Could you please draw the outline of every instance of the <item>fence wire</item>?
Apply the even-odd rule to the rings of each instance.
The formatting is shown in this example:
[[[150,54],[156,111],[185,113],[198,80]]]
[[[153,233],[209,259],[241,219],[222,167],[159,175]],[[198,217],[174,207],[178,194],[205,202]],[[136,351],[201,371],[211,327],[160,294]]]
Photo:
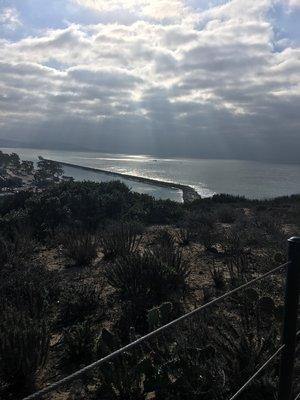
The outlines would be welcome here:
[[[190,359],[194,358],[196,364],[205,358],[209,360],[211,367],[210,372],[215,380],[219,382],[220,391],[225,385],[226,378],[223,373],[214,362],[213,357],[219,349],[218,344],[210,345],[211,330],[218,329],[221,333],[222,327],[214,327],[212,313],[207,313],[208,309],[248,288],[257,282],[287,267],[289,263],[287,262],[248,282],[241,285],[197,308],[155,329],[141,337],[137,337],[133,331],[131,335],[131,342],[125,346],[112,350],[109,354],[105,355],[96,361],[80,369],[60,380],[22,399],[29,400],[40,399],[47,394],[57,390],[70,383],[88,374],[105,364],[105,368],[99,368],[102,383],[115,375],[119,380],[123,378],[118,368],[128,368],[124,381],[117,390],[122,390],[122,384],[128,385],[128,374],[129,366],[136,365],[132,370],[132,379],[145,379],[138,374],[142,369],[149,367],[149,362],[160,366],[156,371],[157,379],[164,378],[164,368],[169,371],[170,385],[180,378],[175,369],[183,365],[187,368],[192,377],[191,384],[195,383],[192,379],[199,380],[199,371]],[[230,400],[235,399],[279,353],[283,349],[282,345],[243,386]],[[227,351],[231,346],[229,338],[224,337],[219,345],[227,346]],[[202,370],[204,386],[205,386],[205,375],[207,368]],[[224,321],[231,318],[229,312]],[[89,380],[96,377],[88,375]],[[169,366],[171,358],[173,365]],[[172,346],[166,346],[169,342]]]

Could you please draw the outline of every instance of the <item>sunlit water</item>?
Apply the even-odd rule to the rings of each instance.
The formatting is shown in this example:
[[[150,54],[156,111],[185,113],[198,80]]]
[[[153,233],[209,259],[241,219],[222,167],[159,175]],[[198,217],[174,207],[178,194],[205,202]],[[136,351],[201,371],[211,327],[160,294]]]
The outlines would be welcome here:
[[[243,195],[249,198],[268,198],[285,195],[300,193],[300,164],[284,164],[266,163],[253,161],[233,160],[194,159],[174,158],[157,158],[153,156],[142,155],[138,156],[134,155],[112,154],[93,152],[78,152],[47,150],[2,148],[2,152],[17,152],[22,159],[32,160],[36,161],[39,155],[50,159],[127,174],[193,186],[202,197],[207,197],[217,193],[225,193],[237,195]],[[182,191],[159,187],[129,180],[122,179],[132,190],[142,193],[146,193],[158,198],[169,198],[176,201],[182,201]],[[81,170],[75,168],[65,167],[65,174],[72,176],[77,180],[109,181],[113,178],[105,174]]]

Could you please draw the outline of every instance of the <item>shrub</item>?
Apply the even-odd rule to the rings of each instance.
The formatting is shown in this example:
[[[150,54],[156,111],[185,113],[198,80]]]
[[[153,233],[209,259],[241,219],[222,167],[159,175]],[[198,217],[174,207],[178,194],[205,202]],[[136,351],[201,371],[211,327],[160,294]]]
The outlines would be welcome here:
[[[9,178],[1,179],[0,180],[0,188],[6,188],[4,187],[11,188],[18,188],[22,186],[22,179],[18,177],[7,177]]]
[[[2,217],[0,217],[0,226],[1,236],[6,239],[10,239],[14,238],[17,234],[33,241],[33,236],[30,227],[31,227],[31,223],[25,210],[21,209],[17,211],[11,211],[7,213],[3,212]],[[16,197],[14,196],[8,196],[11,197]]]
[[[243,196],[241,196],[226,194],[214,194],[211,199],[213,202],[220,203],[241,203],[248,202],[250,201]]]
[[[160,262],[163,267],[165,272],[169,274],[169,285],[177,289],[185,287],[186,280],[190,274],[190,270],[186,261],[183,259],[182,252],[176,245],[174,237],[167,231],[162,231],[158,237],[157,244],[153,247],[152,253],[156,259]]]
[[[172,251],[176,246],[176,242],[173,234],[167,229],[161,229],[156,235],[154,241],[154,245],[159,248],[164,249],[170,250]]]
[[[215,262],[213,262],[213,264],[211,268],[210,269],[211,276],[215,285],[216,289],[223,289],[225,286],[225,279],[224,274],[220,266],[215,264]]]
[[[151,252],[148,251],[143,254],[136,253],[117,259],[114,264],[108,266],[105,270],[105,275],[109,284],[118,290],[123,299],[129,300],[148,299],[152,302],[156,297],[158,302],[160,297],[161,297],[164,291],[164,283],[163,269],[159,261],[155,258]]]
[[[173,308],[173,304],[170,302],[165,302],[160,305],[161,306],[155,307],[154,307],[147,312],[147,320],[149,327],[151,331],[156,329],[166,324],[176,317],[176,315],[174,312]]]
[[[124,299],[136,301],[138,299],[142,298],[146,300],[148,299],[150,303],[160,304],[164,298],[173,290],[179,290],[184,288],[189,271],[186,266],[182,261],[181,254],[178,252],[168,255],[155,253],[147,250],[143,255],[136,253],[126,257],[118,259],[114,264],[107,267],[105,271],[106,278],[108,279],[109,284],[118,290]]]
[[[233,207],[233,206],[224,205],[217,208],[216,213],[217,220],[222,223],[230,224],[234,222],[238,218],[239,214],[238,210],[234,208]]]
[[[2,313],[1,317],[0,332],[0,374],[1,378],[8,386],[11,391],[29,391],[33,388],[37,372],[43,367],[47,359],[50,337],[48,325],[45,320],[35,320],[13,308],[6,308]]]
[[[72,228],[74,229],[63,231],[60,236],[59,240],[63,247],[63,253],[65,257],[74,261],[76,266],[82,266],[89,265],[97,256],[97,246],[98,248],[97,238],[92,234],[79,228]]]
[[[272,298],[266,297],[261,297],[252,287],[245,292],[236,296],[235,301],[239,314],[239,318],[232,320],[227,317],[223,317],[219,318],[219,323],[215,325],[216,329],[215,341],[216,345],[222,356],[222,362],[228,386],[229,391],[232,395],[241,385],[241,382],[245,382],[275,351],[278,345],[279,331],[276,321],[277,317],[277,309]],[[245,399],[249,400],[254,398],[259,400],[268,399],[273,399],[275,384],[274,377],[271,376],[274,371],[270,370],[267,373],[270,378],[266,379],[266,372],[265,370],[256,381],[249,386]]]
[[[189,245],[193,238],[193,236],[192,231],[188,228],[180,227],[177,233],[177,235],[178,241],[180,245],[184,247],[185,246]]]
[[[204,246],[205,250],[211,250],[214,244],[216,244],[219,238],[219,233],[216,225],[208,225],[201,224],[198,228],[198,238],[200,243]]]
[[[193,237],[197,237],[199,229],[199,227],[203,226],[207,226],[209,227],[214,225],[215,221],[215,216],[211,211],[211,210],[206,208],[202,208],[199,210],[190,211],[185,217],[183,221],[181,221],[181,225],[187,229],[189,229],[190,232]]]
[[[137,348],[132,351],[125,352],[110,362],[106,363],[105,368],[98,369],[98,383],[96,386],[96,392],[97,398],[110,399],[122,399],[143,400],[147,400],[148,381],[150,382],[153,375],[152,359]],[[101,358],[116,350],[122,346],[119,338],[107,330],[103,329],[97,341],[96,347],[97,351],[97,357]],[[131,342],[136,338],[132,332]],[[154,389],[154,383],[150,386]]]
[[[91,362],[93,358],[94,346],[94,333],[89,320],[84,321],[84,322],[77,324],[70,328],[64,331],[62,346],[63,344],[63,360],[62,358],[63,365],[72,366],[79,366]]]
[[[119,256],[126,256],[134,253],[137,249],[140,243],[142,236],[141,236],[143,229],[141,225],[136,223],[124,223],[118,224],[116,223],[109,226],[101,233],[100,238],[100,242],[104,256],[105,260],[112,260]]]
[[[60,312],[60,320],[63,325],[68,325],[83,321],[85,319],[92,314],[95,313],[100,304],[100,300],[99,295],[94,287],[87,284],[81,283],[71,283],[63,287],[61,291],[61,295],[59,300]],[[101,310],[101,318],[103,315]]]
[[[129,256],[118,259],[113,265],[107,267],[105,271],[106,276],[110,285],[117,289],[120,295],[128,304],[127,310],[131,317],[128,319],[131,319],[141,326],[144,326],[146,315],[146,311],[156,305],[175,297],[178,302],[186,287],[186,281],[189,271],[185,263],[182,262],[181,254],[177,252],[166,256],[166,254],[160,254],[148,250],[144,254],[135,253]]]
[[[244,252],[245,242],[245,238],[240,233],[238,230],[233,228],[234,229],[227,230],[224,232],[222,245],[224,252],[226,256],[234,256],[242,254]]]
[[[226,262],[226,266],[228,270],[231,285],[235,287],[243,284],[246,283],[251,276],[252,272],[250,268],[250,262],[251,260],[248,254],[244,253],[246,254],[233,255],[227,258],[225,262]]]
[[[30,259],[36,249],[36,243],[30,236],[30,234],[21,234],[17,232],[13,232],[11,235],[7,234],[6,237],[0,235],[0,261],[2,265],[9,264],[14,264],[18,263],[23,262]]]
[[[192,317],[184,321],[151,341],[151,358],[153,361],[152,377],[148,381],[155,391],[155,398],[170,400],[194,400],[198,399],[209,400],[223,398],[224,386],[224,378],[221,364],[216,360],[216,352],[214,348],[210,343],[213,332],[208,331],[206,314],[202,314],[201,318]]]
[[[13,255],[13,247],[12,243],[6,240],[2,237],[0,237],[0,259],[1,267],[2,267],[9,262]]]
[[[136,196],[123,184],[115,181],[98,183],[94,182],[65,182],[52,186],[40,193],[34,195],[26,201],[26,206],[27,210],[36,232],[40,237],[44,237],[46,232],[54,229],[59,225],[79,223],[88,230],[95,230],[104,219],[119,219],[128,212],[130,208],[135,201]]]
[[[148,210],[146,218],[147,222],[155,224],[168,224],[177,221],[183,217],[184,211],[181,204],[175,202],[170,200],[153,200],[153,201]]]
[[[13,268],[2,271],[1,276],[0,289],[1,293],[0,302],[0,310],[6,308],[7,306],[15,308],[21,312],[24,313],[34,319],[43,319],[45,315],[49,315],[52,306],[56,301],[58,293],[58,288],[56,274],[47,270],[41,266],[34,265],[30,266],[26,266],[21,264]]]

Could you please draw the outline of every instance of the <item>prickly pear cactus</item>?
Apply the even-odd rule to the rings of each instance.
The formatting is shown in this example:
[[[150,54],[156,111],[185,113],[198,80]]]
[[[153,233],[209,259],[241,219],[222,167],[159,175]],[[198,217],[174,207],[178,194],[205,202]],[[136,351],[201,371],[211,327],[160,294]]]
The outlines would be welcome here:
[[[147,319],[150,331],[151,330],[153,330],[165,324],[171,320],[172,318],[173,306],[171,302],[164,302],[166,303],[162,303],[159,307],[155,307],[149,310],[147,315]]]
[[[143,400],[147,398],[147,392],[152,386],[153,364],[150,356],[146,355],[142,352],[136,349],[132,349],[124,353],[110,362],[106,363],[104,367],[99,370],[99,372],[96,392],[99,398],[104,398],[109,400],[118,399],[128,399]],[[106,355],[121,347],[121,343],[118,337],[106,329],[103,329],[97,341],[97,353],[101,356]],[[137,339],[134,329],[130,329],[130,341]],[[144,383],[147,382],[147,389]]]

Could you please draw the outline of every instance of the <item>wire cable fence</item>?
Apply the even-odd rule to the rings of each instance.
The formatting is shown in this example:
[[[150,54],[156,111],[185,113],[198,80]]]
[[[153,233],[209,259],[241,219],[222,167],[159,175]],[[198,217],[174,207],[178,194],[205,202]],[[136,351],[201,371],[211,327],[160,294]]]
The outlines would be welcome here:
[[[100,399],[104,385],[112,385],[119,394],[131,385],[135,385],[132,390],[139,392],[142,386],[152,386],[145,380],[145,372],[152,368],[156,376],[158,384],[168,376],[169,382],[168,390],[179,390],[174,381],[182,385],[192,385],[197,396],[207,395],[208,391],[206,387],[207,379],[212,379],[217,383],[214,389],[214,395],[220,398],[225,387],[226,378],[224,373],[214,360],[214,356],[224,348],[224,352],[235,350],[230,334],[234,340],[239,333],[239,327],[230,326],[231,311],[224,315],[224,326],[214,327],[214,313],[208,311],[221,302],[229,300],[234,302],[234,306],[239,305],[243,301],[247,311],[247,303],[251,305],[253,293],[249,291],[250,298],[240,297],[241,293],[247,290],[256,283],[282,270],[288,269],[285,302],[285,313],[284,330],[282,344],[275,340],[276,336],[271,336],[272,330],[266,325],[261,328],[261,321],[258,323],[249,310],[246,313],[246,326],[243,326],[243,319],[239,320],[242,328],[247,329],[247,324],[254,322],[260,333],[265,335],[257,345],[261,357],[257,361],[251,377],[241,376],[240,387],[236,388],[233,395],[228,396],[229,400],[237,399],[277,357],[281,353],[283,354],[281,362],[281,369],[293,367],[294,363],[290,356],[292,349],[295,353],[296,338],[299,337],[300,331],[296,332],[296,325],[286,327],[288,321],[297,314],[297,308],[293,302],[298,301],[299,280],[294,280],[295,265],[299,263],[300,257],[296,260],[290,255],[289,261],[233,289],[197,308],[159,327],[154,325],[161,323],[161,319],[154,315],[152,319],[154,328],[151,332],[139,337],[133,331],[130,336],[131,342],[125,346],[118,348],[118,341],[111,337],[106,338],[102,337],[102,347],[98,353],[102,356],[92,363],[79,370],[23,399],[28,400],[41,399],[49,393],[59,390],[78,379],[86,379],[86,384],[100,372],[101,385],[98,393]],[[289,400],[291,395],[292,376],[289,376],[284,382],[280,381],[279,388],[284,395],[289,392],[289,397],[279,397],[279,400]],[[210,338],[215,330],[219,332],[221,338],[218,343],[210,345]],[[188,378],[183,381],[179,371],[184,367]],[[290,300],[291,284],[295,284],[297,295],[293,294]],[[289,307],[294,306],[293,315],[287,311],[287,302]],[[230,333],[226,336],[223,328],[227,328]],[[201,368],[204,358],[208,362]],[[273,343],[270,349],[265,345],[269,343]],[[168,374],[164,374],[164,370],[168,370]],[[170,360],[174,361],[170,367]],[[153,368],[153,364],[160,367]],[[226,360],[230,363],[230,357]],[[294,328],[294,332],[289,331]],[[279,347],[275,348],[278,343]]]

